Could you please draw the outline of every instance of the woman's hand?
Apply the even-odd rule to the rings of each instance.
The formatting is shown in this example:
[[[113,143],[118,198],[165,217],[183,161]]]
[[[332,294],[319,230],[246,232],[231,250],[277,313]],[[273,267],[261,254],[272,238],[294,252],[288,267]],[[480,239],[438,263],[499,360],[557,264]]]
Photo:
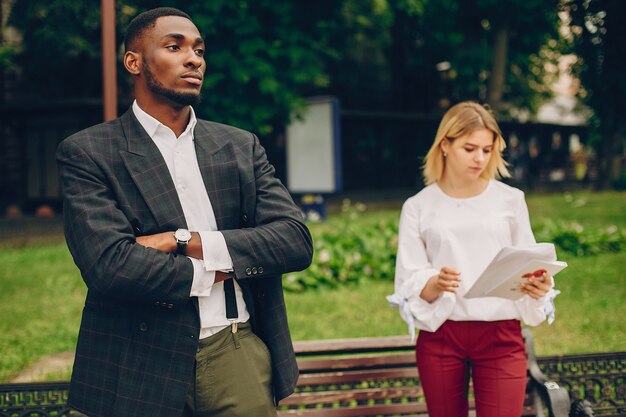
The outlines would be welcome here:
[[[527,282],[521,284],[518,290],[523,293],[535,299],[541,298],[549,292],[552,286],[551,279],[548,275],[546,271],[542,271],[544,272],[539,276],[533,275],[527,278]]]
[[[438,298],[441,293],[445,291],[456,294],[456,290],[460,285],[460,272],[453,268],[444,266],[437,275],[430,277],[420,295],[421,298],[428,302],[431,302]]]

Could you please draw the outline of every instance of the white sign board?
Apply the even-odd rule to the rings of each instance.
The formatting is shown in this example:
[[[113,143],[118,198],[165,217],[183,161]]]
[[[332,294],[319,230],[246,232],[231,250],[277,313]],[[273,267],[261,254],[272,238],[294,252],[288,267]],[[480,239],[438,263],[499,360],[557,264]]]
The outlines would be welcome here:
[[[287,154],[287,182],[289,190],[293,193],[333,193],[341,190],[339,115],[339,109],[338,100],[332,97],[319,97],[308,100],[308,107],[304,112],[302,120],[295,120],[288,126],[286,146]]]

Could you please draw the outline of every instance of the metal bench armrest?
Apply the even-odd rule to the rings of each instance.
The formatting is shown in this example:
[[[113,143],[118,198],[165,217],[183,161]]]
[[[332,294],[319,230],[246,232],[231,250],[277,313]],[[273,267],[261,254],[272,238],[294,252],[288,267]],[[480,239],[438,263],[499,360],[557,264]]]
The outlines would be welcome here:
[[[533,386],[547,405],[551,415],[555,417],[568,417],[570,408],[570,398],[566,389],[560,386],[557,382],[549,380],[543,373],[539,367],[536,358],[534,348],[534,342],[532,334],[528,328],[523,328],[523,334],[526,346],[527,362],[527,367]]]

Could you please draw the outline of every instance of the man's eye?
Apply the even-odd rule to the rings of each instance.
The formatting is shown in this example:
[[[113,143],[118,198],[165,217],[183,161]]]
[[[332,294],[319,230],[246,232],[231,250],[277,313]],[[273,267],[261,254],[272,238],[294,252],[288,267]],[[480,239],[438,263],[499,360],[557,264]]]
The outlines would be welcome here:
[[[170,45],[166,46],[166,48],[172,50],[172,51],[176,51],[180,49],[178,45]]]
[[[204,56],[205,51],[202,49],[197,49],[196,51],[197,55],[202,56]]]

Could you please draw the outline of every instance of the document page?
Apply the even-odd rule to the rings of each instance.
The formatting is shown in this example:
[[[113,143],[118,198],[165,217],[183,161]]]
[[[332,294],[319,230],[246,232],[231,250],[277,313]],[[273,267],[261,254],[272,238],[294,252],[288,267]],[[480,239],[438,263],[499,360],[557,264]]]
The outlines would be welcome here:
[[[557,261],[555,247],[550,243],[538,243],[530,246],[520,247],[503,247],[464,296],[470,298],[493,296],[516,300],[524,295],[516,290],[518,285],[528,279],[524,275],[531,274],[542,269],[546,270],[548,275],[554,276],[568,265],[564,262]]]

